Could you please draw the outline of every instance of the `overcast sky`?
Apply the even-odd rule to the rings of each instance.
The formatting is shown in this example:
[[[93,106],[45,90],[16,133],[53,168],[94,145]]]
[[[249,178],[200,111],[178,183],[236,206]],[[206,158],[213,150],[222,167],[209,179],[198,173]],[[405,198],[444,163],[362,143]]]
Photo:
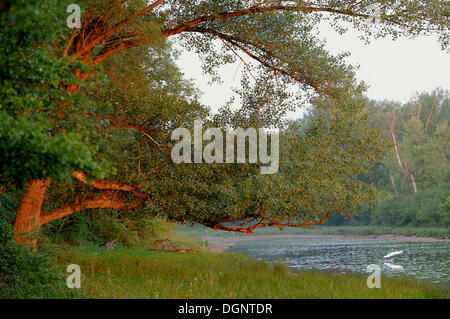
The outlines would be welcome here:
[[[374,40],[367,45],[358,38],[358,32],[350,31],[343,35],[338,34],[326,25],[321,25],[320,30],[320,36],[326,39],[329,51],[335,54],[345,51],[349,51],[351,55],[346,62],[359,66],[356,77],[370,86],[367,93],[368,97],[379,100],[385,99],[406,102],[418,91],[431,91],[438,87],[450,90],[450,54],[441,50],[441,46],[434,37],[423,37],[412,39],[402,38],[395,41],[389,38]],[[241,71],[245,68],[242,62],[237,62],[233,65],[222,66],[220,73],[224,81],[222,84],[207,85],[211,77],[202,75],[201,66],[201,61],[195,53],[184,52],[179,60],[179,64],[186,77],[195,79],[195,83],[203,93],[200,101],[216,110],[233,95],[232,87],[239,85]],[[289,115],[292,118],[301,116],[301,110]]]

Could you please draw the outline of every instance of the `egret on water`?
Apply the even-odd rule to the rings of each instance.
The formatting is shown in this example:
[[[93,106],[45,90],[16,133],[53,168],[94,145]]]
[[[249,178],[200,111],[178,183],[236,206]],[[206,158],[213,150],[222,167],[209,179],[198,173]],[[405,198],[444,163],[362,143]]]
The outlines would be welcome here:
[[[397,265],[389,263],[385,263],[383,264],[389,267],[394,270],[401,270],[405,269],[400,265]]]
[[[384,258],[389,258],[400,254],[404,251],[402,250],[398,251],[393,251],[384,256]]]

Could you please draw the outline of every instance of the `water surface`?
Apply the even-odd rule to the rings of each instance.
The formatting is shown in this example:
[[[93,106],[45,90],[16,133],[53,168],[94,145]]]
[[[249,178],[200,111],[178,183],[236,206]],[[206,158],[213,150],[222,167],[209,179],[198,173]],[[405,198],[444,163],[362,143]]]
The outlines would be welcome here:
[[[257,240],[234,242],[228,251],[245,253],[254,258],[271,263],[285,263],[294,271],[314,270],[319,271],[331,271],[341,273],[353,273],[368,274],[367,266],[371,264],[378,264],[381,268],[382,275],[407,275],[445,285],[450,285],[450,243],[442,242],[431,243],[411,242],[403,242],[390,240],[364,239],[337,239],[283,239]],[[400,251],[401,249],[403,253],[393,258],[382,258],[391,251]]]

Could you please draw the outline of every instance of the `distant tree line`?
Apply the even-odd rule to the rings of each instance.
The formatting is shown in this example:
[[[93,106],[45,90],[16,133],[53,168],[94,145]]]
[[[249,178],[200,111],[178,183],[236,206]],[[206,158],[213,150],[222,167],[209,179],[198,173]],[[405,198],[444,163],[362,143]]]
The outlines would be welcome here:
[[[450,227],[450,221],[450,130],[449,126],[450,112],[449,90],[437,89],[433,92],[419,94],[409,102],[402,105],[398,103],[387,101],[370,103],[371,111],[369,118],[369,125],[380,130],[391,142],[392,147],[390,155],[384,165],[374,166],[370,173],[360,177],[367,182],[374,183],[378,189],[384,192],[378,203],[371,207],[365,206],[359,208],[358,214],[350,219],[346,219],[341,216],[336,216],[329,219],[328,224],[332,225],[347,224],[368,224],[388,226]]]

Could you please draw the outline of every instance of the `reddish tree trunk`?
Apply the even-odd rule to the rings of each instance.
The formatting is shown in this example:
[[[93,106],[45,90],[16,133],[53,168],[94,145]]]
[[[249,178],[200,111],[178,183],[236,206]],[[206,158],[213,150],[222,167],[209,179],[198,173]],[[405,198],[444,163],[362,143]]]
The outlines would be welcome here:
[[[38,179],[30,181],[27,185],[25,190],[21,198],[20,203],[14,225],[15,241],[19,244],[31,245],[35,250],[37,242],[35,238],[40,227],[40,214],[45,192],[50,183],[50,177],[45,180]]]
[[[47,178],[46,180],[40,180],[38,179],[29,181],[25,190],[22,195],[16,217],[14,226],[15,238],[16,243],[32,246],[35,251],[37,247],[37,241],[35,238],[40,229],[41,223],[40,219],[41,213],[41,209],[46,189],[50,185],[51,179]],[[64,88],[69,92],[77,92],[79,88],[79,85],[69,84]],[[77,77],[83,81],[87,78],[87,75],[81,75],[81,70],[77,69],[75,73]],[[73,39],[73,35],[69,41],[70,43]]]

